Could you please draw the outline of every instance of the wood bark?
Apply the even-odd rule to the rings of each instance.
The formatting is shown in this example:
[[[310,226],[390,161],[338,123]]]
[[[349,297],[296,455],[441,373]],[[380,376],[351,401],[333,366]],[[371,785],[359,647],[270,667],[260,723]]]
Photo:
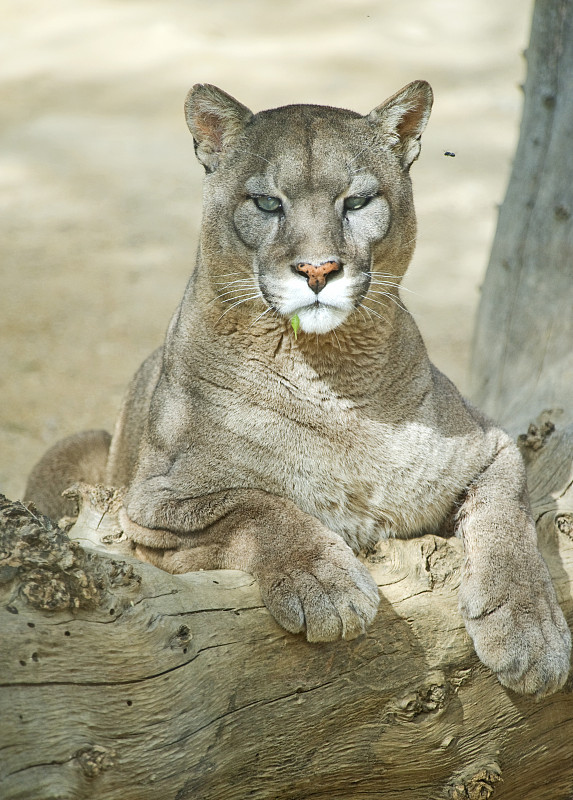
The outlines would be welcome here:
[[[506,197],[501,208],[490,260],[483,287],[475,331],[472,365],[473,397],[477,405],[517,435],[530,420],[532,411],[561,407],[565,415],[562,422],[573,422],[573,142],[573,0],[536,0],[530,44],[527,52],[528,68],[520,136]]]
[[[96,490],[83,504],[88,530],[79,523],[72,541],[49,520],[18,504],[0,504],[0,627],[2,631],[0,694],[0,797],[4,800],[191,800],[346,800],[368,797],[384,800],[482,800],[572,800],[573,685],[541,702],[506,691],[477,659],[456,607],[461,557],[459,541],[431,536],[408,541],[383,541],[367,562],[381,590],[381,608],[369,634],[351,642],[311,644],[282,630],[265,609],[252,576],[231,570],[172,576],[105,547],[122,548],[113,516],[118,498]],[[476,400],[520,436],[540,542],[569,624],[573,626],[573,439],[571,353],[573,168],[570,154],[573,112],[573,0],[538,0],[534,16],[522,136],[484,287],[474,354]]]

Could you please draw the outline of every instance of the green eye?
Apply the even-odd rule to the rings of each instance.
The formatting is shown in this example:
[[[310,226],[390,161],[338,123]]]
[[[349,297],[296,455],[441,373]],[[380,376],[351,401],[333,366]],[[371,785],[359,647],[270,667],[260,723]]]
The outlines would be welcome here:
[[[344,199],[344,211],[355,211],[361,209],[367,205],[373,198],[369,196],[351,196]]]
[[[279,198],[271,196],[253,196],[253,200],[256,206],[261,210],[268,213],[273,213],[282,210],[282,204]]]

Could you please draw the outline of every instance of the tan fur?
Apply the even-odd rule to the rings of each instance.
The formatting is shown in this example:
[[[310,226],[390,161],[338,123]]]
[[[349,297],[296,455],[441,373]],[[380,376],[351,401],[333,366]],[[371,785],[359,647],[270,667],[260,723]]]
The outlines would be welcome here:
[[[78,515],[77,500],[62,497],[62,492],[76,482],[80,481],[90,484],[103,483],[111,438],[105,430],[83,432],[63,439],[50,448],[30,473],[26,487],[25,498],[34,502],[41,512],[55,520],[65,517]]]
[[[542,694],[562,687],[569,669],[570,636],[537,545],[520,454],[507,435],[463,400],[453,385],[429,361],[417,327],[400,300],[399,285],[414,250],[416,227],[408,169],[417,156],[433,98],[428,84],[416,80],[365,117],[346,111],[314,106],[293,106],[254,114],[214,86],[196,86],[187,98],[186,113],[198,157],[206,170],[202,232],[196,269],[169,327],[164,346],[147,360],[131,384],[114,435],[105,476],[108,484],[129,486],[121,520],[140,557],[172,572],[223,567],[249,570],[257,577],[265,603],[282,626],[316,641],[355,636],[363,632],[376,613],[379,593],[369,573],[353,554],[387,536],[403,537],[445,530],[452,521],[465,546],[466,558],[459,605],[479,656],[506,685],[518,691]]]

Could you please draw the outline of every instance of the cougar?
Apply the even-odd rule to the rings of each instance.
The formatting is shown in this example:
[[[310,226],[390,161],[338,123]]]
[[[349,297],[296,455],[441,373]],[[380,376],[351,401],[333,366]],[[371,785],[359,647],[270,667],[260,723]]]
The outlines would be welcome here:
[[[53,517],[67,512],[60,491],[79,477],[127,488],[121,521],[138,557],[172,573],[221,568],[246,570],[256,577],[266,606],[281,626],[314,642],[361,635],[377,613],[378,589],[365,565],[355,556],[384,537],[406,537],[452,531],[463,541],[465,557],[458,605],[479,657],[511,690],[542,695],[562,687],[569,671],[570,634],[537,544],[521,455],[509,436],[461,397],[454,385],[431,364],[416,324],[403,305],[398,289],[415,247],[416,224],[409,170],[418,156],[433,97],[428,82],[414,81],[365,116],[333,107],[293,105],[255,113],[211,84],[194,86],[184,108],[198,158],[205,169],[203,219],[196,266],[161,347],[146,360],[130,384],[111,442],[105,431],[80,434],[55,445],[33,471],[25,496]]]

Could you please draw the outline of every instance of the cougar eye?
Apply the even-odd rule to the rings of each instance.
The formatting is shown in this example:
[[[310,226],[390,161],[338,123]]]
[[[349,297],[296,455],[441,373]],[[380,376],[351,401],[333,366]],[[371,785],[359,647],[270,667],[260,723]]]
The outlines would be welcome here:
[[[361,209],[367,205],[372,200],[372,196],[352,196],[345,198],[344,203],[344,211],[355,211]]]
[[[273,213],[282,210],[282,204],[279,198],[271,196],[253,196],[252,198],[256,206],[261,210],[268,213]]]

